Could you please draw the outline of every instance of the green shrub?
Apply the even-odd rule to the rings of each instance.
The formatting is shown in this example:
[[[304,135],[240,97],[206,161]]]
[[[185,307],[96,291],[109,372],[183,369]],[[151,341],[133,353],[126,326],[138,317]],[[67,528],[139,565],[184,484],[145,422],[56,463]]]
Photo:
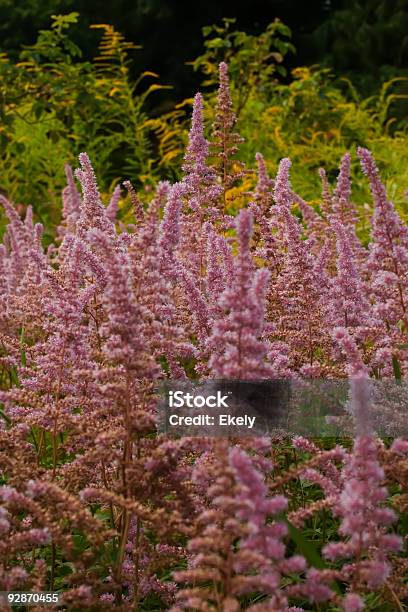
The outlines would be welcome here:
[[[104,30],[98,56],[91,62],[81,60],[81,51],[69,37],[69,26],[79,18],[77,13],[62,16],[54,16],[51,29],[40,31],[37,42],[21,52],[20,61],[14,64],[3,54],[0,59],[1,95],[0,113],[2,120],[1,133],[2,178],[1,187],[8,197],[18,202],[23,201],[32,203],[37,213],[46,223],[58,214],[61,190],[64,184],[64,163],[74,163],[79,152],[86,149],[96,161],[96,169],[104,177],[102,187],[106,189],[121,176],[141,177],[151,171],[151,147],[145,125],[147,118],[144,108],[146,97],[160,86],[156,83],[143,88],[141,82],[148,78],[157,79],[155,73],[145,72],[134,82],[129,75],[129,53],[138,47],[126,41],[111,25],[92,26]]]
[[[74,164],[79,152],[86,150],[94,161],[103,192],[110,191],[119,178],[128,177],[138,189],[162,178],[178,179],[189,126],[191,99],[183,100],[170,112],[154,117],[148,115],[146,99],[152,92],[163,87],[157,83],[157,74],[144,71],[137,80],[131,77],[131,54],[138,46],[125,40],[112,26],[103,24],[91,27],[103,30],[98,56],[92,61],[83,61],[80,49],[70,37],[70,27],[78,21],[78,13],[66,15],[53,16],[50,30],[40,30],[36,44],[23,49],[17,63],[0,53],[0,150],[2,165],[1,191],[17,203],[25,201],[33,204],[37,216],[48,228],[58,220],[60,208],[60,192],[65,183],[63,168],[66,162]],[[218,65],[222,59],[229,63],[232,95],[238,119],[238,129],[246,140],[239,150],[239,158],[251,167],[256,151],[262,152],[273,175],[280,157],[289,156],[294,161],[293,185],[313,203],[319,196],[320,188],[317,169],[324,165],[331,179],[336,174],[339,160],[344,151],[360,144],[372,150],[381,167],[388,191],[403,215],[407,214],[404,193],[408,183],[408,146],[406,136],[406,122],[401,119],[401,95],[397,94],[401,79],[393,79],[382,86],[376,95],[363,100],[350,82],[318,66],[296,68],[287,76],[285,68],[285,55],[294,51],[290,38],[290,30],[277,19],[258,37],[233,29],[234,19],[224,19],[222,24],[204,28],[204,52],[192,63],[193,69],[202,72],[207,117],[209,125],[214,102]],[[354,173],[356,199],[362,204],[367,200],[367,193],[359,172]],[[253,179],[249,176],[242,189],[251,189]],[[148,87],[146,79],[154,79]]]

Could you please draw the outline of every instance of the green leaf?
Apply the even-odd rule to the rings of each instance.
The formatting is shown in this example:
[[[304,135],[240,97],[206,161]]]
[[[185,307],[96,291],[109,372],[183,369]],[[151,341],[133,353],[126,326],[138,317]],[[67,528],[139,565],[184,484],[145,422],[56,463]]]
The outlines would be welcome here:
[[[318,569],[328,569],[328,566],[320,554],[314,543],[306,539],[300,530],[293,525],[285,518],[286,525],[287,524],[290,536],[295,543],[299,552],[303,555],[310,565]],[[341,593],[340,589],[336,582],[333,581],[330,586],[338,593]]]
[[[35,102],[34,103],[32,107],[32,112],[33,112],[36,119],[39,120],[44,111],[45,107],[43,100],[39,100]]]
[[[88,544],[87,540],[85,536],[80,534],[75,534],[73,535],[72,536],[72,541],[74,545],[75,554],[76,553],[81,553],[85,551],[88,546]]]
[[[22,326],[20,335],[21,359],[21,365],[24,367],[26,367],[26,353],[23,347],[24,345],[24,329]]]
[[[207,43],[208,48],[221,48],[225,46],[228,46],[227,41],[226,41],[221,38],[215,38],[213,39]]]
[[[67,28],[70,24],[77,23],[79,15],[79,12],[72,12],[65,15],[58,14],[60,15],[54,15],[56,14],[51,15],[52,23],[52,27],[56,29],[61,30]]]
[[[323,569],[327,568],[327,565],[321,556],[315,545],[310,541],[305,538],[300,530],[298,529],[287,520],[286,521],[290,535],[296,545],[299,551],[306,559],[310,565],[319,569]]]
[[[73,563],[67,562],[63,563],[59,566],[58,572],[60,576],[66,576],[73,573],[75,571],[75,567]]]
[[[393,356],[392,358],[392,362],[395,379],[398,381],[400,381],[402,377],[401,374],[401,370],[399,362],[396,356]]]

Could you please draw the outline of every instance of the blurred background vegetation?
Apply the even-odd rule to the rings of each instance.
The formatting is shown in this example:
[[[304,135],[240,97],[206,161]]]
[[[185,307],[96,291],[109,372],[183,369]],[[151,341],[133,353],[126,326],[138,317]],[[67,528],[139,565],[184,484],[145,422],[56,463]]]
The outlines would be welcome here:
[[[116,0],[110,4],[87,0],[0,0],[0,153],[2,158],[0,189],[20,206],[32,203],[38,217],[48,228],[58,220],[65,163],[73,163],[79,151],[87,150],[92,159],[106,197],[118,181],[130,178],[138,189],[148,191],[157,178],[178,178],[193,95],[199,88],[205,95],[207,119],[210,124],[217,83],[217,64],[223,59],[228,60],[239,131],[246,138],[239,157],[252,168],[256,151],[262,152],[273,174],[280,157],[289,156],[293,159],[293,186],[312,202],[320,197],[317,169],[323,165],[334,180],[341,155],[358,144],[372,148],[383,172],[390,195],[406,215],[404,192],[408,186],[407,102],[408,86],[408,0],[257,0],[241,4],[209,0],[198,5],[184,0]],[[363,204],[368,197],[365,184],[355,164],[355,198]],[[251,175],[241,189],[251,188]]]
[[[174,86],[176,100],[189,95],[200,83],[183,64],[199,56],[202,46],[201,27],[218,22],[221,17],[236,17],[237,28],[254,35],[262,31],[277,17],[291,29],[298,56],[288,58],[290,68],[300,65],[319,64],[332,69],[337,74],[350,77],[363,95],[368,95],[377,91],[378,81],[408,74],[408,0],[281,0],[255,0],[241,4],[227,0],[208,0],[198,3],[185,0],[117,0],[111,3],[94,0],[0,0],[0,37],[2,50],[8,51],[16,58],[22,45],[35,43],[38,30],[48,27],[51,15],[78,12],[82,17],[72,29],[72,36],[88,59],[93,58],[98,44],[98,33],[89,31],[89,25],[96,23],[110,23],[128,39],[142,45],[143,49],[135,58],[134,69],[137,74],[148,67],[160,73],[163,82]]]

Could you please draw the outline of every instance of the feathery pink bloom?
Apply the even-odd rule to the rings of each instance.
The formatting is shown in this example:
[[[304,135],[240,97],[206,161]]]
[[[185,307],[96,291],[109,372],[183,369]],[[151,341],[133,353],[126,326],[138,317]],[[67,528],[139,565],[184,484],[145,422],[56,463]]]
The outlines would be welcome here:
[[[62,224],[58,227],[59,235],[63,236],[67,232],[73,234],[75,231],[76,224],[79,218],[82,205],[81,197],[75,184],[74,174],[70,165],[66,164],[65,167],[65,172],[67,184],[62,193],[62,200],[63,204],[62,213]]]
[[[407,325],[407,301],[406,297],[408,286],[408,228],[403,222],[396,211],[393,204],[387,197],[384,185],[381,181],[379,172],[372,155],[367,149],[359,148],[357,152],[360,158],[363,171],[369,179],[374,202],[374,212],[372,224],[372,235],[367,266],[370,273],[374,297],[379,304],[377,308],[378,315],[390,324],[394,325],[400,320],[404,320]]]
[[[233,131],[237,120],[233,107],[230,91],[228,72],[228,65],[224,62],[219,63],[219,87],[216,104],[211,143],[211,150],[214,160],[213,164],[221,183],[224,202],[225,206],[225,194],[243,175],[242,169],[244,165],[238,161],[235,156],[238,151],[239,146],[243,139],[239,134]]]
[[[337,217],[333,216],[330,219],[331,227],[335,230],[337,253],[337,274],[330,280],[330,290],[328,294],[329,303],[328,308],[330,323],[335,326],[354,327],[375,325],[375,320],[371,312],[371,306],[366,297],[366,289],[360,275],[355,255],[352,249],[347,229]]]
[[[332,196],[330,186],[324,168],[319,168],[318,172],[321,180],[322,190],[322,208],[325,212],[329,212],[331,209],[332,200]]]
[[[143,205],[138,196],[132,184],[129,180],[123,181],[123,185],[127,190],[129,194],[133,208],[133,212],[136,218],[136,222],[142,221],[144,217],[144,210]],[[158,191],[163,183],[159,183],[157,189]]]
[[[333,330],[332,337],[340,346],[347,360],[347,371],[350,376],[362,376],[360,375],[368,376],[368,371],[367,367],[364,363],[360,352],[353,337],[350,334],[348,330],[342,327],[338,327]]]
[[[291,365],[297,368],[308,367],[308,372],[304,375],[311,376],[321,375],[320,363],[316,358],[317,349],[327,348],[325,340],[324,315],[323,303],[327,281],[324,269],[317,267],[311,249],[310,241],[302,239],[302,229],[298,220],[291,212],[286,203],[275,207],[283,249],[282,263],[279,273],[271,286],[270,297],[270,318],[276,322],[276,330],[273,334],[275,339],[286,343],[290,349]],[[282,202],[286,201],[283,195]]]
[[[206,237],[206,265],[205,288],[209,304],[209,309],[214,313],[220,314],[217,304],[217,300],[219,296],[226,288],[233,274],[233,257],[225,237],[218,234],[211,223],[207,223],[204,228],[204,232]]]
[[[346,153],[343,157],[341,161],[336,187],[334,190],[332,198],[332,213],[346,226],[353,226],[357,220],[357,213],[355,207],[351,202],[351,182],[350,177],[351,157],[349,153]]]
[[[273,193],[275,202],[280,206],[290,207],[293,201],[293,194],[290,182],[290,177],[289,172],[291,165],[291,160],[288,158],[283,158],[279,164],[278,172],[275,179],[274,189]]]
[[[120,185],[117,185],[114,190],[108,205],[106,209],[106,215],[109,220],[114,223],[116,219],[118,211],[118,204],[121,196],[121,192]]]
[[[108,319],[101,331],[107,338],[104,349],[108,359],[120,364],[127,370],[135,372],[140,378],[157,376],[159,369],[149,350],[146,326],[146,314],[140,305],[135,302],[132,290],[131,279],[131,266],[127,253],[118,250],[111,238],[97,229],[91,229],[88,233],[88,239],[99,252],[104,262],[106,271],[106,285],[103,295],[103,299],[108,315]]]
[[[223,190],[217,180],[217,175],[214,169],[207,164],[209,153],[209,144],[204,136],[203,113],[203,102],[202,97],[199,93],[194,97],[192,124],[183,165],[184,176],[181,183],[185,186],[184,199],[184,213],[182,217],[182,228],[180,246],[180,256],[184,264],[194,275],[199,277],[199,281],[201,286],[204,273],[206,240],[204,229],[204,223],[222,218],[219,208],[219,200]]]
[[[182,199],[185,193],[186,189],[183,183],[176,183],[169,191],[167,202],[165,207],[163,219],[160,226],[160,234],[159,245],[165,255],[169,260],[173,260],[175,256],[180,240],[181,234],[181,229],[180,225],[181,221]]]
[[[260,583],[266,593],[270,595],[269,605],[280,609],[288,604],[284,589],[279,588],[282,574],[297,572],[303,572],[306,568],[306,561],[301,555],[286,558],[286,548],[283,539],[287,532],[286,525],[282,522],[267,522],[268,518],[286,510],[288,502],[283,495],[268,496],[268,490],[263,476],[256,468],[246,452],[234,446],[229,452],[229,461],[235,473],[236,480],[239,485],[235,499],[238,503],[237,516],[247,524],[249,534],[242,538],[240,545],[241,551],[250,551],[260,559]]]
[[[342,518],[339,532],[347,541],[327,544],[323,551],[326,558],[333,560],[353,557],[357,559],[353,573],[357,573],[356,579],[370,588],[376,589],[386,580],[390,571],[389,554],[393,553],[402,546],[402,541],[397,535],[390,539],[386,533],[387,526],[393,523],[396,519],[396,515],[391,509],[383,508],[382,505],[387,496],[387,490],[381,485],[385,475],[377,459],[377,444],[373,436],[356,436],[351,456],[346,462],[343,472],[344,487],[334,511]]]
[[[217,99],[216,113],[218,114],[218,119],[215,119],[225,131],[230,131],[234,127],[236,120],[236,116],[233,110],[233,106],[230,93],[228,70],[228,65],[224,62],[219,63],[219,87]]]
[[[265,360],[268,349],[266,343],[261,340],[264,324],[265,297],[269,280],[269,272],[264,268],[254,273],[254,266],[250,252],[250,240],[252,232],[252,215],[245,209],[240,212],[237,220],[238,254],[234,259],[233,275],[230,286],[219,296],[218,305],[224,314],[215,320],[208,342],[208,346],[212,354],[209,363],[213,376],[217,378],[248,379],[264,378],[274,375],[271,367]]]
[[[255,156],[257,163],[257,182],[254,194],[254,199],[260,208],[263,215],[267,214],[269,209],[273,202],[273,190],[275,182],[269,177],[265,161],[261,153],[257,152]]]
[[[216,180],[216,174],[213,168],[207,165],[209,153],[209,144],[204,135],[203,110],[203,99],[201,94],[197,93],[194,99],[191,129],[189,135],[189,139],[182,168],[184,172],[183,182],[187,188],[188,204],[193,211],[197,211],[209,209],[215,206],[217,200],[221,194],[221,189]]]
[[[81,168],[76,170],[75,174],[81,184],[83,195],[82,204],[79,218],[77,222],[77,233],[79,237],[84,237],[87,230],[94,227],[104,232],[109,235],[113,235],[114,231],[114,225],[107,215],[106,210],[101,201],[96,179],[94,171],[87,153],[80,153],[79,158]]]

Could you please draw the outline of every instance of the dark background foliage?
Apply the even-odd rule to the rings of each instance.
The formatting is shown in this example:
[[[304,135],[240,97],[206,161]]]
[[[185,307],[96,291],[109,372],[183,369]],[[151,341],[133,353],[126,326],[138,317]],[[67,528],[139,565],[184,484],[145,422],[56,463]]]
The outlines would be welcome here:
[[[169,101],[187,96],[196,89],[199,78],[185,63],[195,58],[202,48],[201,27],[219,21],[221,17],[237,17],[236,27],[255,34],[263,30],[276,16],[292,29],[294,44],[297,50],[296,57],[289,58],[288,67],[316,63],[330,67],[337,73],[350,77],[363,95],[370,95],[384,79],[408,74],[404,67],[408,66],[408,0],[294,0],[255,0],[239,3],[226,0],[207,0],[201,3],[188,0],[116,0],[110,3],[94,0],[0,0],[0,48],[16,55],[22,44],[31,44],[35,41],[38,30],[49,26],[51,14],[78,11],[82,17],[73,30],[74,39],[89,58],[94,54],[100,37],[97,31],[88,30],[91,23],[108,23],[114,25],[128,39],[144,46],[135,56],[134,71],[139,72],[147,68],[159,72],[161,82],[174,85],[173,93],[167,94]]]
[[[256,151],[263,154],[273,175],[281,158],[288,155],[293,160],[292,184],[311,201],[321,189],[317,169],[323,165],[330,178],[336,178],[340,156],[357,145],[368,146],[375,156],[398,207],[406,212],[407,154],[406,128],[408,87],[408,0],[251,0],[250,4],[211,0],[202,3],[183,0],[115,0],[103,3],[97,0],[0,0],[0,156],[2,167],[0,191],[22,207],[29,201],[45,227],[54,227],[60,215],[60,193],[65,185],[64,164],[76,165],[79,152],[86,150],[91,157],[106,200],[118,182],[128,177],[142,193],[160,179],[178,180],[189,127],[193,94],[200,89],[205,99],[205,123],[210,131],[218,79],[218,63],[224,59],[229,65],[233,103],[238,117],[237,129],[245,139],[238,153],[240,161],[251,167]],[[354,191],[359,203],[366,201],[358,167],[353,168]]]

